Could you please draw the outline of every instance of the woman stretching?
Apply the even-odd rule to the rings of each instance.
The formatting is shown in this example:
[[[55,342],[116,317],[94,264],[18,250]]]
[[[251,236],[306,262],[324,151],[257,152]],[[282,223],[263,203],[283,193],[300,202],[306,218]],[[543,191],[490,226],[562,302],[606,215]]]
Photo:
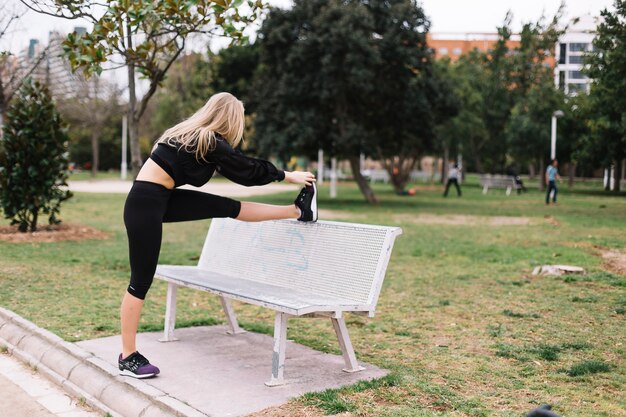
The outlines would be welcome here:
[[[205,105],[188,119],[169,129],[159,138],[150,156],[140,171],[127,198],[124,209],[124,221],[128,236],[131,273],[130,283],[121,305],[122,352],[118,359],[120,374],[138,378],[145,378],[157,375],[160,371],[136,350],[136,334],[145,297],[152,283],[158,260],[162,235],[162,223],[229,217],[244,221],[258,221],[293,218],[302,221],[317,221],[317,213],[314,178],[310,172],[290,172],[279,170],[268,161],[247,157],[234,150],[242,139],[244,127],[244,108],[242,103],[229,93],[220,93],[211,97]],[[187,184],[201,186],[210,180],[215,171],[234,182],[247,186],[264,185],[274,181],[283,181],[305,185],[293,205],[278,206],[239,201],[206,193],[175,188]]]

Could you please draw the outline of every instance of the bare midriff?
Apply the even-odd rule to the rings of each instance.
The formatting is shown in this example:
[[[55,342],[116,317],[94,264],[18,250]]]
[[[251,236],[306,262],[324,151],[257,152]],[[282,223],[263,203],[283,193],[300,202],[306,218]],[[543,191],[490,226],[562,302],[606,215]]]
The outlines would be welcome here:
[[[175,184],[174,180],[170,176],[167,172],[162,169],[158,164],[151,159],[147,159],[147,160],[142,167],[136,179],[137,180],[150,182],[162,185],[169,189],[173,189]]]

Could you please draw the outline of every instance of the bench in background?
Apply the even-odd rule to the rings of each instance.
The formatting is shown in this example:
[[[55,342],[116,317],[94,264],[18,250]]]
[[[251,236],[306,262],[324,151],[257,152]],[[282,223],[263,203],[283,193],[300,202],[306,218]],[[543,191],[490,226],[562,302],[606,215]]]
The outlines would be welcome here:
[[[489,188],[499,188],[506,189],[506,195],[510,195],[513,189],[517,190],[520,187],[515,180],[515,177],[511,176],[501,175],[481,175],[479,180],[480,184],[483,189],[482,193],[487,194]]]

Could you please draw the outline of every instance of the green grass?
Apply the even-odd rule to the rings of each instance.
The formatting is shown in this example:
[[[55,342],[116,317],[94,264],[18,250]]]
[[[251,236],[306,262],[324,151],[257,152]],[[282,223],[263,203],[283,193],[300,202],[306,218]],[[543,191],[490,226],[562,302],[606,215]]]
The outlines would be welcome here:
[[[391,382],[349,387],[294,399],[294,407],[319,409],[319,415],[343,412],[356,416],[519,416],[539,404],[552,403],[558,413],[569,417],[626,416],[626,345],[625,341],[626,277],[606,269],[599,254],[603,249],[622,250],[626,248],[626,197],[607,195],[587,184],[572,191],[561,185],[559,206],[545,206],[539,191],[505,197],[504,190],[491,190],[484,196],[473,177],[463,188],[463,198],[442,198],[440,186],[420,185],[415,197],[396,196],[387,185],[375,185],[380,204],[366,206],[354,184],[339,185],[339,198],[330,200],[326,186],[320,188],[320,208],[333,211],[322,215],[356,222],[402,226],[404,233],[397,240],[374,318],[346,315],[358,359],[391,370]],[[122,221],[123,195],[78,194],[63,206],[61,217],[67,222],[84,224],[110,233],[108,239],[95,241],[25,244],[0,243],[0,304],[72,342],[117,334],[119,303],[127,284],[129,272],[125,232]],[[166,224],[160,263],[196,264],[209,221]],[[219,300],[201,291],[180,289],[177,326],[207,325],[225,322]],[[324,352],[341,354],[332,327],[327,320],[294,320],[290,321],[289,338]],[[156,280],[147,299],[141,325],[142,331],[162,329],[165,303],[166,284]],[[270,310],[234,303],[243,328],[263,333],[272,332],[273,314]],[[533,267],[546,264],[570,264],[586,268],[587,274],[556,277],[532,276]],[[292,192],[253,199],[261,202],[285,204],[293,200]],[[507,225],[501,218],[529,218],[526,225]],[[452,216],[467,216],[463,224],[434,221]],[[498,215],[498,222],[487,222]]]
[[[96,176],[92,178],[91,171],[86,171],[82,170],[80,171],[74,171],[70,174],[69,179],[70,181],[103,180],[121,180],[121,175],[120,171],[99,171]],[[127,177],[130,178],[130,175]]]
[[[599,360],[590,360],[577,363],[570,368],[566,372],[568,376],[573,377],[583,376],[592,374],[609,372],[611,370],[611,366],[603,361]]]

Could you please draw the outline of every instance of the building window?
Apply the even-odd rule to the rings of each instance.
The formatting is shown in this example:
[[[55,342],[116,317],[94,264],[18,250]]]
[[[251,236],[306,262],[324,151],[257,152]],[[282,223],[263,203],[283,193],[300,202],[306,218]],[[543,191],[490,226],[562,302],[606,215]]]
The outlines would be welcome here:
[[[559,71],[559,89],[561,89],[563,91],[565,87],[565,71]]]
[[[443,47],[438,49],[440,50],[438,51],[440,55],[448,55],[448,48]]]
[[[462,51],[461,48],[457,47],[453,49],[453,54],[458,56],[461,55]]]
[[[589,43],[570,43],[569,46],[569,51],[572,52],[583,52],[587,50],[589,45]]]
[[[569,58],[569,63],[572,64],[582,64],[584,60],[584,55],[570,55]]]
[[[559,64],[564,64],[566,63],[567,45],[566,43],[562,43],[560,44],[559,55]]]
[[[587,79],[586,75],[581,71],[568,71],[568,78],[570,79],[583,80]]]
[[[568,86],[568,94],[576,94],[582,92],[586,92],[587,88],[587,84],[583,83],[569,83]]]

